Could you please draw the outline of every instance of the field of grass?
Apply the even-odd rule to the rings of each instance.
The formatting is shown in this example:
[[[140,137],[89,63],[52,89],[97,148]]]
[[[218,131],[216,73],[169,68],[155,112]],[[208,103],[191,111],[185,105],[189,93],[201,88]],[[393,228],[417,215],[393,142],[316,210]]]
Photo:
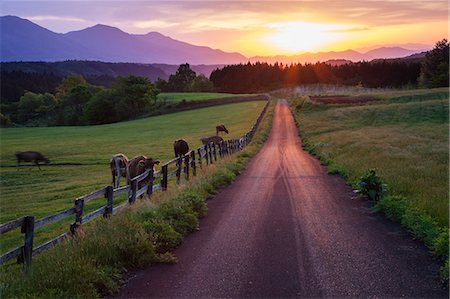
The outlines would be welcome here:
[[[173,158],[173,140],[181,138],[187,140],[193,150],[201,145],[200,137],[215,135],[215,124],[224,123],[231,132],[224,138],[235,138],[240,137],[249,130],[265,104],[265,102],[260,101],[218,106],[170,114],[114,124],[78,127],[16,128],[0,129],[0,195],[0,223],[27,215],[33,215],[38,219],[72,206],[75,198],[110,184],[111,178],[109,168],[109,161],[112,155],[121,152],[131,158],[139,154],[143,154],[165,162]],[[42,172],[35,167],[23,167],[18,171],[16,170],[14,153],[21,150],[37,150],[48,156],[52,163],[60,164],[69,163],[78,163],[83,165],[57,165],[41,166]],[[98,199],[92,203],[90,209],[103,205],[105,200]],[[16,241],[1,242],[2,251]],[[35,241],[47,238],[50,230],[42,232],[42,238]]]
[[[167,102],[171,102],[175,103],[183,101],[183,100],[188,101],[205,101],[213,99],[219,99],[240,96],[245,96],[250,94],[235,94],[223,93],[203,92],[166,92],[158,94],[158,99],[162,100],[166,100]]]
[[[448,200],[449,190],[449,98],[448,88],[428,90],[389,92],[378,93],[374,95],[384,100],[363,105],[320,105],[298,99],[294,104],[298,107],[296,111],[302,136],[307,143],[313,147],[315,152],[324,159],[332,162],[340,167],[342,172],[347,173],[350,181],[356,181],[370,168],[375,168],[394,194],[405,196],[412,207],[417,207],[436,219],[441,226],[448,227],[449,215],[449,204]]]

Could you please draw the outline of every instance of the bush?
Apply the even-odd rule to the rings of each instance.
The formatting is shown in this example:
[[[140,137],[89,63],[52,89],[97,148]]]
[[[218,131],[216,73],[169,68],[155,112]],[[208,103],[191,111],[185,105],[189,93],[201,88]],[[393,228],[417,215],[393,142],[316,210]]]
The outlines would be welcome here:
[[[370,169],[361,177],[361,181],[356,183],[358,188],[357,193],[367,196],[372,200],[380,200],[383,195],[387,193],[387,185],[383,183],[381,177],[377,175],[375,169]]]
[[[157,253],[164,253],[169,251],[173,249],[180,244],[181,244],[183,236],[179,233],[166,221],[162,219],[157,218],[153,218],[148,220],[143,223],[146,230],[150,236],[153,241]]]
[[[9,117],[4,115],[5,114],[0,113],[0,127],[10,127],[14,126],[14,124]]]

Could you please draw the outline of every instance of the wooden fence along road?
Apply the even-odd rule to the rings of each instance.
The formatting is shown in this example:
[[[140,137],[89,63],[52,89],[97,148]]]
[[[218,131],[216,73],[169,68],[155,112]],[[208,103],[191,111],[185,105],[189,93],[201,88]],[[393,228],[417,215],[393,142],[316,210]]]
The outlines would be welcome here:
[[[25,269],[29,269],[31,265],[32,257],[49,249],[68,237],[76,233],[78,227],[100,216],[107,218],[121,210],[127,206],[134,203],[137,197],[145,193],[150,197],[155,190],[167,190],[168,182],[171,178],[176,176],[178,185],[180,183],[181,175],[184,171],[184,179],[189,181],[190,171],[196,177],[197,167],[203,168],[203,161],[208,165],[214,163],[217,159],[234,153],[243,149],[252,139],[267,109],[270,102],[268,101],[251,129],[244,136],[239,139],[233,139],[224,141],[217,145],[213,143],[207,144],[189,152],[183,157],[173,159],[162,165],[161,170],[154,172],[152,168],[131,179],[130,185],[115,189],[111,186],[107,186],[103,188],[86,195],[79,197],[74,200],[74,206],[65,210],[38,220],[33,216],[25,216],[0,225],[0,236],[14,229],[21,227],[21,231],[24,235],[24,245],[16,248],[5,253],[0,256],[0,265],[1,265],[17,257],[17,263],[22,263]],[[71,216],[75,214],[75,220],[70,226],[69,231],[58,236],[34,248],[33,243],[34,230],[51,224]],[[86,215],[83,215],[84,202],[85,203],[99,197],[105,197],[107,204]],[[113,207],[114,197],[124,193],[128,193],[128,201],[116,207]],[[138,190],[138,183],[147,178],[150,182]],[[168,170],[170,165],[176,165],[176,169],[169,173]],[[155,180],[160,178],[159,183],[154,184]]]

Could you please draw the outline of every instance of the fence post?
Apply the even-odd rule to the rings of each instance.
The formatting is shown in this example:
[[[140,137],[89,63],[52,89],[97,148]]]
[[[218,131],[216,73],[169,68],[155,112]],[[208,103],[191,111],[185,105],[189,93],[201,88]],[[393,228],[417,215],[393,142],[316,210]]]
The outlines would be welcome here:
[[[202,161],[201,148],[199,148],[197,149],[198,155],[198,163],[201,170],[202,168]]]
[[[196,176],[196,165],[195,156],[195,152],[194,150],[190,152],[191,158],[191,162],[192,172],[193,176]]]
[[[206,144],[204,145],[205,155],[206,165],[209,165],[209,161],[208,150],[208,145]]]
[[[113,204],[114,188],[111,186],[107,186],[105,190],[105,196],[107,199],[107,203],[104,214],[103,215],[104,218],[109,218],[112,214],[113,208]]]
[[[185,180],[189,181],[189,167],[190,155],[188,154],[184,156],[184,163],[185,167],[184,165],[185,175]]]
[[[219,157],[222,158],[223,156],[222,147],[223,141],[220,141],[218,145]]]
[[[20,254],[17,259],[18,263],[23,263],[23,267],[26,273],[29,269],[30,269],[32,261],[32,251],[33,245],[34,229],[35,217],[33,216],[27,216],[23,218],[23,220],[21,228],[21,233],[25,234],[24,242],[24,246],[22,248],[21,256]]]
[[[214,161],[217,161],[216,146],[215,142],[214,144],[213,142],[213,149]]]
[[[75,222],[71,224],[70,229],[71,233],[74,234],[76,233],[77,228],[81,225],[82,219],[83,210],[84,206],[84,199],[77,199],[74,204],[75,208]]]
[[[176,174],[177,180],[177,184],[181,183],[180,182],[181,170],[182,170],[183,158],[184,157],[180,156],[177,162],[177,170]]]
[[[147,195],[149,199],[152,195],[153,191],[154,173],[154,170],[152,167],[148,175],[149,183],[148,182]]]
[[[129,203],[132,204],[134,203],[136,199],[137,189],[137,180],[131,180],[130,184],[130,188],[131,194],[128,199]]]
[[[210,164],[213,164],[213,158],[212,151],[211,142],[208,146],[209,150],[209,158]]]
[[[168,172],[168,165],[166,164],[165,163],[162,167],[162,176],[161,183],[162,189],[163,191],[167,191],[168,179],[167,180]]]

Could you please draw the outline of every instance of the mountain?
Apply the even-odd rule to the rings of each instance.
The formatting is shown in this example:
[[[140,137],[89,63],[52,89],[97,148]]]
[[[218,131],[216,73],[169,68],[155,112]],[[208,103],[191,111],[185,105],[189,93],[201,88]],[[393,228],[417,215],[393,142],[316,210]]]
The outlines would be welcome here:
[[[380,46],[376,48],[367,48],[366,53],[353,50],[310,53],[302,53],[290,56],[259,56],[248,58],[238,53],[232,53],[203,46],[198,46],[173,39],[156,32],[150,32],[146,34],[129,34],[117,28],[100,24],[81,30],[61,34],[53,32],[29,21],[15,16],[0,16],[1,39],[0,52],[2,62],[15,61],[45,61],[49,62],[69,60],[85,60],[109,62],[142,63],[152,64],[171,65],[165,68],[171,69],[175,66],[186,62],[192,65],[220,65],[253,62],[281,63],[285,64],[296,63],[315,63],[319,61],[342,60],[356,61],[390,58],[397,58],[409,56],[427,49],[417,50],[423,45],[417,44],[408,44],[414,49],[408,49],[398,46]],[[213,69],[208,66],[204,66],[201,73],[209,74]]]
[[[353,50],[340,51],[322,52],[312,53],[308,52],[297,55],[287,56],[258,56],[248,59],[252,62],[263,62],[274,63],[276,62],[285,64],[296,63],[308,63],[325,62],[335,60],[346,60],[351,62],[366,61],[370,61],[376,59],[381,59],[400,58],[409,56],[421,51],[405,49],[400,47],[381,47],[369,51],[365,53],[361,53],[357,51]]]
[[[0,18],[1,32],[1,61],[57,61],[73,59],[80,60],[98,60],[108,62],[127,62],[181,64],[187,62],[191,64],[231,64],[248,61],[246,57],[238,53],[230,53],[202,46],[197,46],[175,40],[161,34],[154,32],[143,35],[128,34],[117,28],[99,24],[82,30],[69,32],[65,34],[58,34],[33,23],[28,20],[13,16],[4,16]]]

